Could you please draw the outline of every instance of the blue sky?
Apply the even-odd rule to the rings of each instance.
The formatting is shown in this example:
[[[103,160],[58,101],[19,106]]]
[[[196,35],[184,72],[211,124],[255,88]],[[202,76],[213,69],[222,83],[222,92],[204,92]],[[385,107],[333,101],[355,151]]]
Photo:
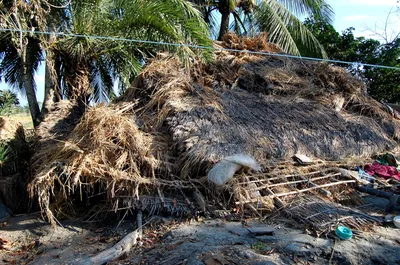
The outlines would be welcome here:
[[[345,29],[351,26],[355,28],[355,35],[369,37],[378,39],[382,39],[371,31],[375,31],[381,35],[384,31],[385,22],[390,11],[396,11],[396,0],[332,0],[327,2],[332,6],[335,13],[334,21],[333,24],[337,31],[341,32]],[[388,22],[388,38],[391,40],[394,36],[400,32],[400,18],[399,13],[395,14],[392,14]]]
[[[355,36],[363,36],[382,40],[382,34],[384,31],[385,22],[390,11],[395,11],[396,5],[396,0],[327,0],[332,7],[335,13],[333,24],[337,31],[341,32],[349,27],[355,27]],[[386,37],[390,40],[396,34],[400,33],[400,15],[397,13],[390,16],[387,33],[389,34]],[[38,72],[35,77],[37,84],[37,95],[38,101],[42,102],[44,95],[44,68],[40,67]],[[28,104],[24,95],[19,94],[20,102],[22,106]],[[0,90],[8,89],[7,85],[3,83],[0,83]],[[373,33],[374,32],[378,33],[378,35]]]

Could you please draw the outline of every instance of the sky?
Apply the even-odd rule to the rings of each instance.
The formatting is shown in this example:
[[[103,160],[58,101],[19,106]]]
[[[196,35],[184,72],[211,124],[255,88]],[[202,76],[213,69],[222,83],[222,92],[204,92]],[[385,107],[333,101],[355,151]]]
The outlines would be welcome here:
[[[396,0],[326,0],[332,7],[335,13],[333,24],[336,30],[340,33],[351,26],[355,28],[354,34],[357,36],[363,36],[369,38],[374,38],[383,41],[382,34],[384,32],[385,22],[387,19],[390,12],[396,10]],[[400,18],[399,13],[390,16],[387,25],[388,30],[385,31],[388,32],[386,38],[390,41],[394,35],[400,32]],[[44,67],[40,67],[37,74],[35,76],[37,83],[37,97],[39,102],[43,102],[44,94]],[[22,94],[18,93],[21,105],[27,105],[26,97]],[[9,89],[9,87],[5,84],[0,82],[0,90]]]
[[[361,36],[379,39],[382,42],[382,38],[373,33],[374,31],[382,35],[384,31],[385,23],[390,12],[396,12],[396,0],[328,0],[328,2],[332,7],[335,13],[333,25],[338,32],[340,33],[348,27],[354,27],[355,31],[354,32],[356,36]],[[394,36],[400,32],[400,18],[399,13],[395,13],[389,16],[387,29],[389,41],[393,39]]]

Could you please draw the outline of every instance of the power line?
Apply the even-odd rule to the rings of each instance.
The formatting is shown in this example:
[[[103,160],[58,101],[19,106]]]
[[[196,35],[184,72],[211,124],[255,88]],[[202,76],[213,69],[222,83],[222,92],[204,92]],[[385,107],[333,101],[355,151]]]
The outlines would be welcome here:
[[[0,28],[0,31],[7,32],[11,32],[26,33],[40,35],[48,35],[70,37],[75,37],[93,39],[107,40],[128,42],[139,43],[143,43],[157,45],[163,45],[177,47],[185,47],[197,49],[202,49],[232,52],[254,54],[259,55],[289,58],[314,61],[318,61],[351,65],[355,65],[356,64],[365,67],[369,67],[386,69],[399,70],[400,72],[400,67],[380,65],[370,64],[358,62],[352,62],[337,60],[308,57],[299,56],[287,54],[272,53],[266,52],[244,50],[225,48],[217,48],[210,46],[205,46],[183,43],[176,43],[156,41],[144,40],[132,39],[106,36],[88,35],[70,33],[58,32],[38,31],[22,30],[18,29]]]

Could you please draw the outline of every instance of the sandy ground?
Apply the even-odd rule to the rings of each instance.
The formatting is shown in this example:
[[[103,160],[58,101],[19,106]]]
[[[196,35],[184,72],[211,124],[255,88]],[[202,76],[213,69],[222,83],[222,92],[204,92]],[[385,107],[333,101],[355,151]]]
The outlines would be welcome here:
[[[375,227],[374,231],[361,233],[347,241],[342,241],[332,235],[319,238],[306,234],[304,230],[288,225],[284,218],[275,218],[273,222],[261,222],[257,220],[242,222],[230,222],[222,220],[214,220],[184,221],[178,222],[172,218],[153,217],[151,222],[146,225],[142,241],[127,255],[109,264],[202,265],[208,265],[247,264],[251,265],[272,264],[400,264],[400,229],[395,228],[391,225],[384,227]],[[72,222],[64,223],[62,227],[52,228],[40,218],[40,214],[32,214],[13,217],[1,224],[0,237],[0,264],[32,264],[36,265],[57,264],[72,264],[76,259],[91,256],[103,250],[112,246],[128,233],[135,229],[135,224],[129,220],[123,222],[118,226],[114,225],[101,227],[94,227],[90,224],[79,222]],[[272,236],[252,236],[247,229],[257,227],[266,227],[273,228],[276,233]]]

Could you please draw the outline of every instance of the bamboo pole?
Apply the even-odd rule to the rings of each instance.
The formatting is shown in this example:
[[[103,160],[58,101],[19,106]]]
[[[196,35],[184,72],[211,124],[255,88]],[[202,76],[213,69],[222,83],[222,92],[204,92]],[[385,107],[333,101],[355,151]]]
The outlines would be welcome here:
[[[273,177],[263,179],[259,179],[247,182],[242,182],[238,184],[241,185],[242,185],[254,182],[254,183],[263,182],[280,179],[284,178],[288,178],[302,176],[307,176],[322,173],[329,171],[337,171],[340,169],[333,167],[325,169],[314,171],[306,173],[299,173],[281,176],[276,176],[276,174],[268,173],[257,174],[249,176],[246,177],[258,177],[262,176],[266,177],[271,176]]]
[[[341,175],[340,173],[333,173],[335,174],[330,174],[325,176],[308,179],[301,176],[300,175],[296,177],[302,178],[301,179],[301,180],[285,182],[272,184],[265,184],[256,188],[249,189],[249,191],[254,191],[261,190],[266,188],[270,188],[279,186],[295,184],[300,183],[310,182],[312,186],[313,185],[317,185],[311,182],[314,181],[323,179],[336,176]]]
[[[338,182],[325,184],[321,185],[318,185],[314,187],[308,188],[301,190],[294,191],[278,194],[265,196],[261,198],[263,198],[267,197],[272,199],[277,197],[281,197],[291,195],[298,194],[313,190],[321,188],[329,187],[338,185],[343,184],[356,183],[356,181],[354,180],[345,180],[347,181],[342,181]],[[253,203],[258,201],[260,199],[249,199],[251,200],[235,202],[236,205],[240,204]]]

